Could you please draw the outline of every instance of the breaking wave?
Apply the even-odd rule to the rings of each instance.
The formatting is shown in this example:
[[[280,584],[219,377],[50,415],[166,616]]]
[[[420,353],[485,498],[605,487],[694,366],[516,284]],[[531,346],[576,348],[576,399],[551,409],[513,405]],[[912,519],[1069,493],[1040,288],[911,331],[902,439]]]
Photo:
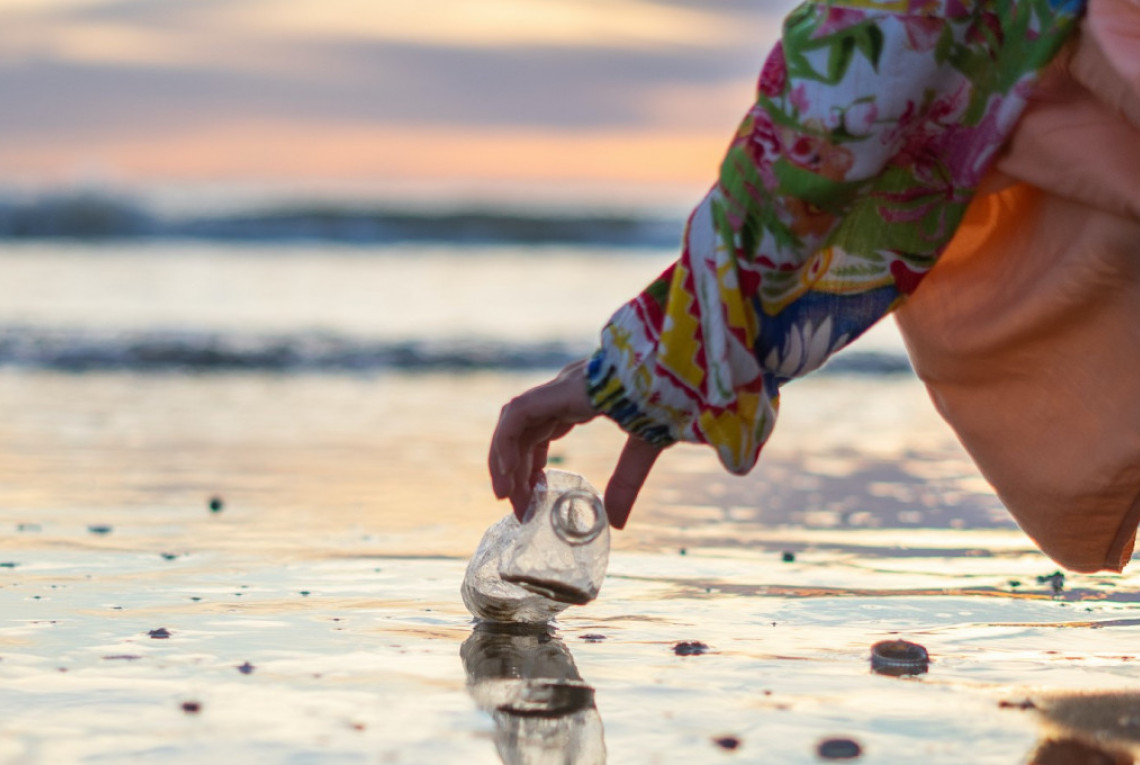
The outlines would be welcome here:
[[[324,333],[302,333],[283,335],[247,335],[201,332],[147,332],[127,333],[12,327],[0,329],[0,367],[42,369],[73,373],[106,371],[155,372],[365,373],[386,371],[415,372],[447,372],[555,370],[590,353],[589,345],[555,342],[526,344],[495,341],[405,341],[370,340]],[[818,374],[894,375],[912,373],[905,355],[851,350],[838,354]]]
[[[334,203],[290,204],[218,214],[177,217],[155,215],[140,203],[101,194],[50,195],[30,200],[0,200],[0,239],[192,239],[226,241],[321,241],[360,244],[387,244],[409,242],[465,244],[562,244],[622,247],[676,247],[682,232],[682,221],[634,214],[540,213],[491,208],[470,208],[443,210],[406,210],[376,206],[356,206]]]

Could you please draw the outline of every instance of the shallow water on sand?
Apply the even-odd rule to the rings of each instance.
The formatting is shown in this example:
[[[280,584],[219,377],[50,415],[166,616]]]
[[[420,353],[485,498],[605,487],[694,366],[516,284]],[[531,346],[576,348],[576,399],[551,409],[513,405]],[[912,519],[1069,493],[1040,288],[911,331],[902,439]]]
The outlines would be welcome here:
[[[330,376],[59,374],[11,371],[0,378],[0,763],[128,762],[531,763],[818,762],[817,744],[829,736],[855,739],[866,763],[1071,763],[1071,747],[1089,745],[1136,755],[1140,723],[1134,636],[1140,627],[1140,579],[1135,576],[1068,576],[1059,592],[1040,578],[1056,570],[1014,527],[911,378],[822,378],[803,381],[785,394],[783,419],[759,469],[746,479],[729,477],[700,449],[678,448],[665,454],[627,530],[616,535],[609,574],[598,601],[566,612],[550,635],[500,635],[474,630],[457,594],[465,563],[484,529],[506,511],[491,496],[483,468],[485,445],[501,402],[538,378],[514,374]],[[622,439],[601,422],[572,435],[554,452],[561,465],[601,483]],[[870,645],[897,636],[925,645],[933,661],[926,675],[894,679],[869,672]],[[707,644],[704,654],[676,655],[681,640]]]

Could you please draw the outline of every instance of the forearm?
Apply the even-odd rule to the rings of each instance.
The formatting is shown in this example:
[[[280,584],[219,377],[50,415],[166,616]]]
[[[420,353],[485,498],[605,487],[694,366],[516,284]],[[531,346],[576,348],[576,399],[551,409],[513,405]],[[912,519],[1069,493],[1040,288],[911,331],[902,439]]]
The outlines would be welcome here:
[[[719,181],[690,217],[680,260],[611,319],[589,369],[589,391],[594,406],[629,431],[658,445],[680,440],[711,444],[727,468],[740,473],[752,467],[774,426],[780,385],[814,370],[896,306],[922,280],[952,236],[979,181],[1013,128],[1035,74],[1056,53],[1072,26],[1074,8],[1057,9],[1044,2],[1019,1],[992,12],[978,5],[959,13],[882,11],[883,6],[805,4],[788,17],[782,40],[766,61],[754,106],[742,122],[722,164]]]

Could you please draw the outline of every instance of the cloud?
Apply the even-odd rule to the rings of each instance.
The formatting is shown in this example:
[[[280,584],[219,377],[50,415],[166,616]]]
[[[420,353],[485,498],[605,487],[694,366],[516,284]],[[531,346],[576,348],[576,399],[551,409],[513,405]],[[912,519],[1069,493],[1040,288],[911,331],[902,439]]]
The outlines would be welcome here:
[[[78,62],[32,61],[0,67],[0,98],[22,107],[0,111],[0,136],[49,131],[78,138],[87,131],[121,129],[130,131],[267,118],[308,122],[326,120],[364,123],[583,126],[651,126],[661,119],[660,94],[674,88],[696,94],[704,87],[711,93],[750,77],[760,59],[744,53],[589,50],[562,48],[469,49],[419,45],[355,43],[299,46],[296,56],[321,63],[300,75],[278,71],[266,60],[261,70],[212,69],[189,65],[150,66],[127,62],[94,65]],[[698,113],[689,113],[687,123],[700,122]]]
[[[0,20],[11,42],[2,55],[10,60],[43,57],[99,63],[131,61],[161,65],[197,61],[201,66],[253,65],[263,51],[316,42],[387,42],[464,48],[553,47],[628,49],[722,49],[753,44],[758,29],[774,33],[780,12],[740,13],[740,3],[711,0],[708,5],[678,0],[463,0],[427,0],[413,4],[400,0],[123,0],[55,0],[38,6],[19,0],[0,0]]]
[[[439,130],[459,138],[467,130],[529,131],[546,141],[572,130],[715,135],[728,132],[747,105],[748,86],[776,35],[782,8],[757,9],[732,0],[426,0],[413,4],[397,0],[0,0],[0,24],[17,44],[0,53],[0,99],[21,108],[0,110],[0,140],[9,158],[51,140],[65,156],[68,148],[97,144],[112,155],[133,140],[175,151],[178,137],[201,150],[206,136],[222,141],[226,131],[279,130],[298,148],[304,134],[319,143],[323,131],[364,136],[382,131]]]
[[[411,3],[400,0],[315,0],[284,2],[280,0],[246,0],[228,5],[222,13],[228,24],[298,38],[320,36],[485,47],[552,45],[629,48],[663,44],[682,45],[709,45],[735,41],[740,31],[721,16],[698,7],[685,7],[642,0],[432,0]]]

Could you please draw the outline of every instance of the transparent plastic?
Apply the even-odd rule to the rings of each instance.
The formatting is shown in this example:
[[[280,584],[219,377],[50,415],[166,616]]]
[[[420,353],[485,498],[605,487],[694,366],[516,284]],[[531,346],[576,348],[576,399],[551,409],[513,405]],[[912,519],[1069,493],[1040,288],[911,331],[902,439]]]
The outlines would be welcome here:
[[[475,628],[460,650],[468,681],[468,690],[478,706],[492,715],[496,748],[503,763],[510,765],[604,765],[606,758],[603,723],[595,704],[594,689],[581,678],[568,647],[544,625],[510,625],[483,623]]]
[[[522,524],[511,513],[487,530],[468,566],[461,591],[465,605],[478,618],[489,621],[538,623],[547,621],[571,605],[583,605],[596,598],[603,582],[609,554],[609,527],[600,495],[582,476],[566,471],[547,469],[536,487]]]

